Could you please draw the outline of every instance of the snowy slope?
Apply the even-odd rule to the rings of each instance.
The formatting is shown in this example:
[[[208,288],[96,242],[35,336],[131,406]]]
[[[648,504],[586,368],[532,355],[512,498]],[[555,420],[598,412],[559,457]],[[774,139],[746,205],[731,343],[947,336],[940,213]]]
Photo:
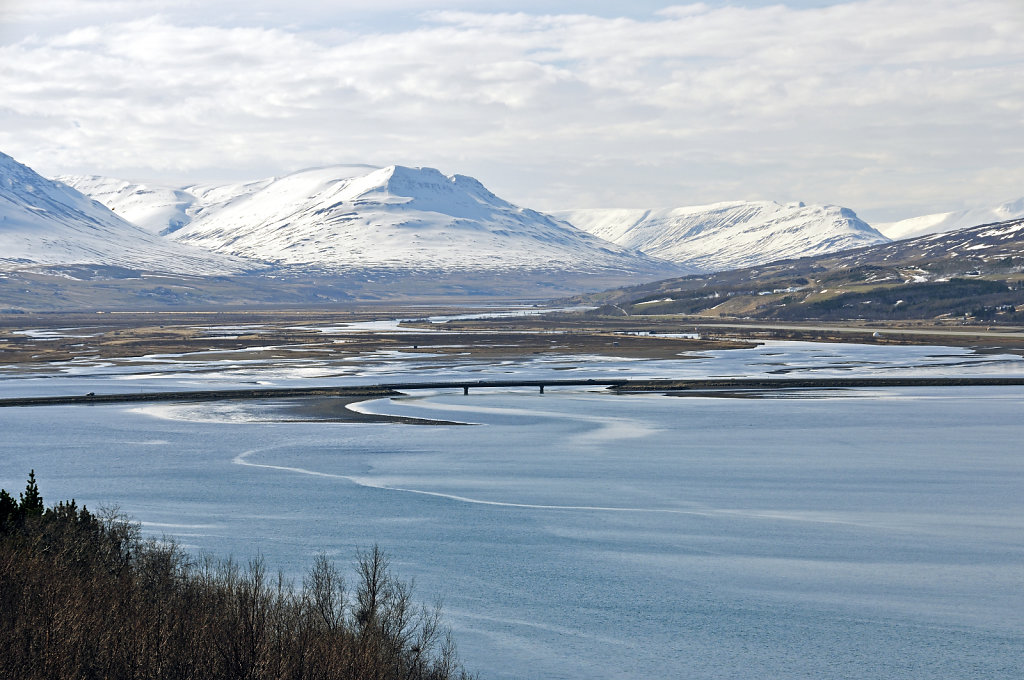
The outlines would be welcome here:
[[[301,265],[333,270],[380,268],[403,270],[443,269],[460,271],[538,269],[580,272],[619,271],[658,273],[680,268],[607,242],[543,214],[514,206],[491,193],[478,180],[462,175],[447,176],[434,169],[392,166],[367,172],[366,167],[334,166],[303,171],[267,183],[261,189],[199,212],[191,222],[169,236],[181,242],[214,251],[286,265]]]
[[[101,203],[124,219],[153,233],[160,233],[169,227],[178,228],[191,220],[189,210],[195,202],[196,197],[180,189],[152,184],[136,184],[128,181],[96,176],[59,176],[54,179],[65,184]]]
[[[836,206],[808,206],[801,203],[780,204],[764,200],[760,202],[726,202],[700,206],[657,210],[614,210],[594,209],[555,211],[552,215],[607,240],[658,257],[705,271],[715,271],[755,265],[780,259],[813,255],[885,242],[887,238],[859,219],[852,210]]]
[[[939,233],[980,225],[1004,221],[1024,217],[1024,197],[992,208],[979,208],[954,212],[940,213],[916,217],[896,222],[878,225],[878,229],[891,239],[898,240]]]
[[[223,206],[240,197],[258,191],[274,180],[272,179],[228,185],[195,185],[178,188],[164,185],[131,182],[127,180],[98,176],[75,176],[65,175],[54,178],[101,203],[124,219],[153,233],[166,234],[174,231],[189,223],[195,216],[208,209]]]
[[[201,274],[217,274],[240,271],[254,265],[175,243],[148,232],[126,221],[103,206],[64,184],[46,179],[8,156],[0,152],[0,270],[8,270],[34,264],[45,265],[89,264],[178,273]]]

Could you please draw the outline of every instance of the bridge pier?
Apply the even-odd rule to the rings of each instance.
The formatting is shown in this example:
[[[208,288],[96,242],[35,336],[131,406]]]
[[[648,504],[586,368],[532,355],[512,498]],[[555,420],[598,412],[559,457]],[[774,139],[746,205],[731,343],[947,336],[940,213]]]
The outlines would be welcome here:
[[[544,386],[545,385],[541,384],[539,386],[539,392],[540,394],[544,394]]]
[[[468,386],[464,386],[463,388],[464,392],[464,395],[468,395],[469,393],[469,388]]]

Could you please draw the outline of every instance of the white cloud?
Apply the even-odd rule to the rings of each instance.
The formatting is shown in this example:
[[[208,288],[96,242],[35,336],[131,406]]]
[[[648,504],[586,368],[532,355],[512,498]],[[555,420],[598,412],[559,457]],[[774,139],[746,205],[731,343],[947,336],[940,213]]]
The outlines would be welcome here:
[[[44,171],[132,172],[149,176],[248,177],[332,162],[427,164],[478,176],[499,193],[535,208],[599,205],[675,205],[738,198],[839,202],[886,219],[956,207],[955,201],[992,202],[1024,194],[1024,170],[1019,159],[1024,140],[1024,12],[1014,0],[933,0],[925,12],[916,0],[865,0],[821,8],[680,6],[643,18],[608,18],[589,15],[432,11],[406,29],[357,33],[329,25],[315,31],[247,25],[194,25],[164,15],[89,26],[17,40],[0,49],[0,149]]]

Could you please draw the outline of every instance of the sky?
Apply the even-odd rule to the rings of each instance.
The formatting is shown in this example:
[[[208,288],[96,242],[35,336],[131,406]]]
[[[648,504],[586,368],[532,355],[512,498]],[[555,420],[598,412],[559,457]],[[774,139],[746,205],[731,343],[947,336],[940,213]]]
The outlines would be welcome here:
[[[350,163],[427,166],[475,177],[504,199],[533,209],[677,207],[731,200],[801,201],[848,206],[873,225],[929,213],[990,206],[1024,195],[1024,0],[739,0],[702,3],[508,0],[377,0],[370,2],[288,0],[0,0],[0,150],[46,175],[93,174],[177,185],[278,176],[309,167]]]

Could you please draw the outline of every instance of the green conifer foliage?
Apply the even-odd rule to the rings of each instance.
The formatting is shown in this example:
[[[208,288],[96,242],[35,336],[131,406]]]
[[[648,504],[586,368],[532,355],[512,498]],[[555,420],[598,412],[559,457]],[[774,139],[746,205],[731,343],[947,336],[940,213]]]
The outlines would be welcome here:
[[[44,509],[43,500],[37,485],[33,468],[30,472],[25,492],[20,495],[20,509],[23,515],[28,516],[39,516],[43,514]]]
[[[18,514],[18,503],[6,490],[0,489],[0,531],[2,531],[4,525],[9,521],[14,521]]]

